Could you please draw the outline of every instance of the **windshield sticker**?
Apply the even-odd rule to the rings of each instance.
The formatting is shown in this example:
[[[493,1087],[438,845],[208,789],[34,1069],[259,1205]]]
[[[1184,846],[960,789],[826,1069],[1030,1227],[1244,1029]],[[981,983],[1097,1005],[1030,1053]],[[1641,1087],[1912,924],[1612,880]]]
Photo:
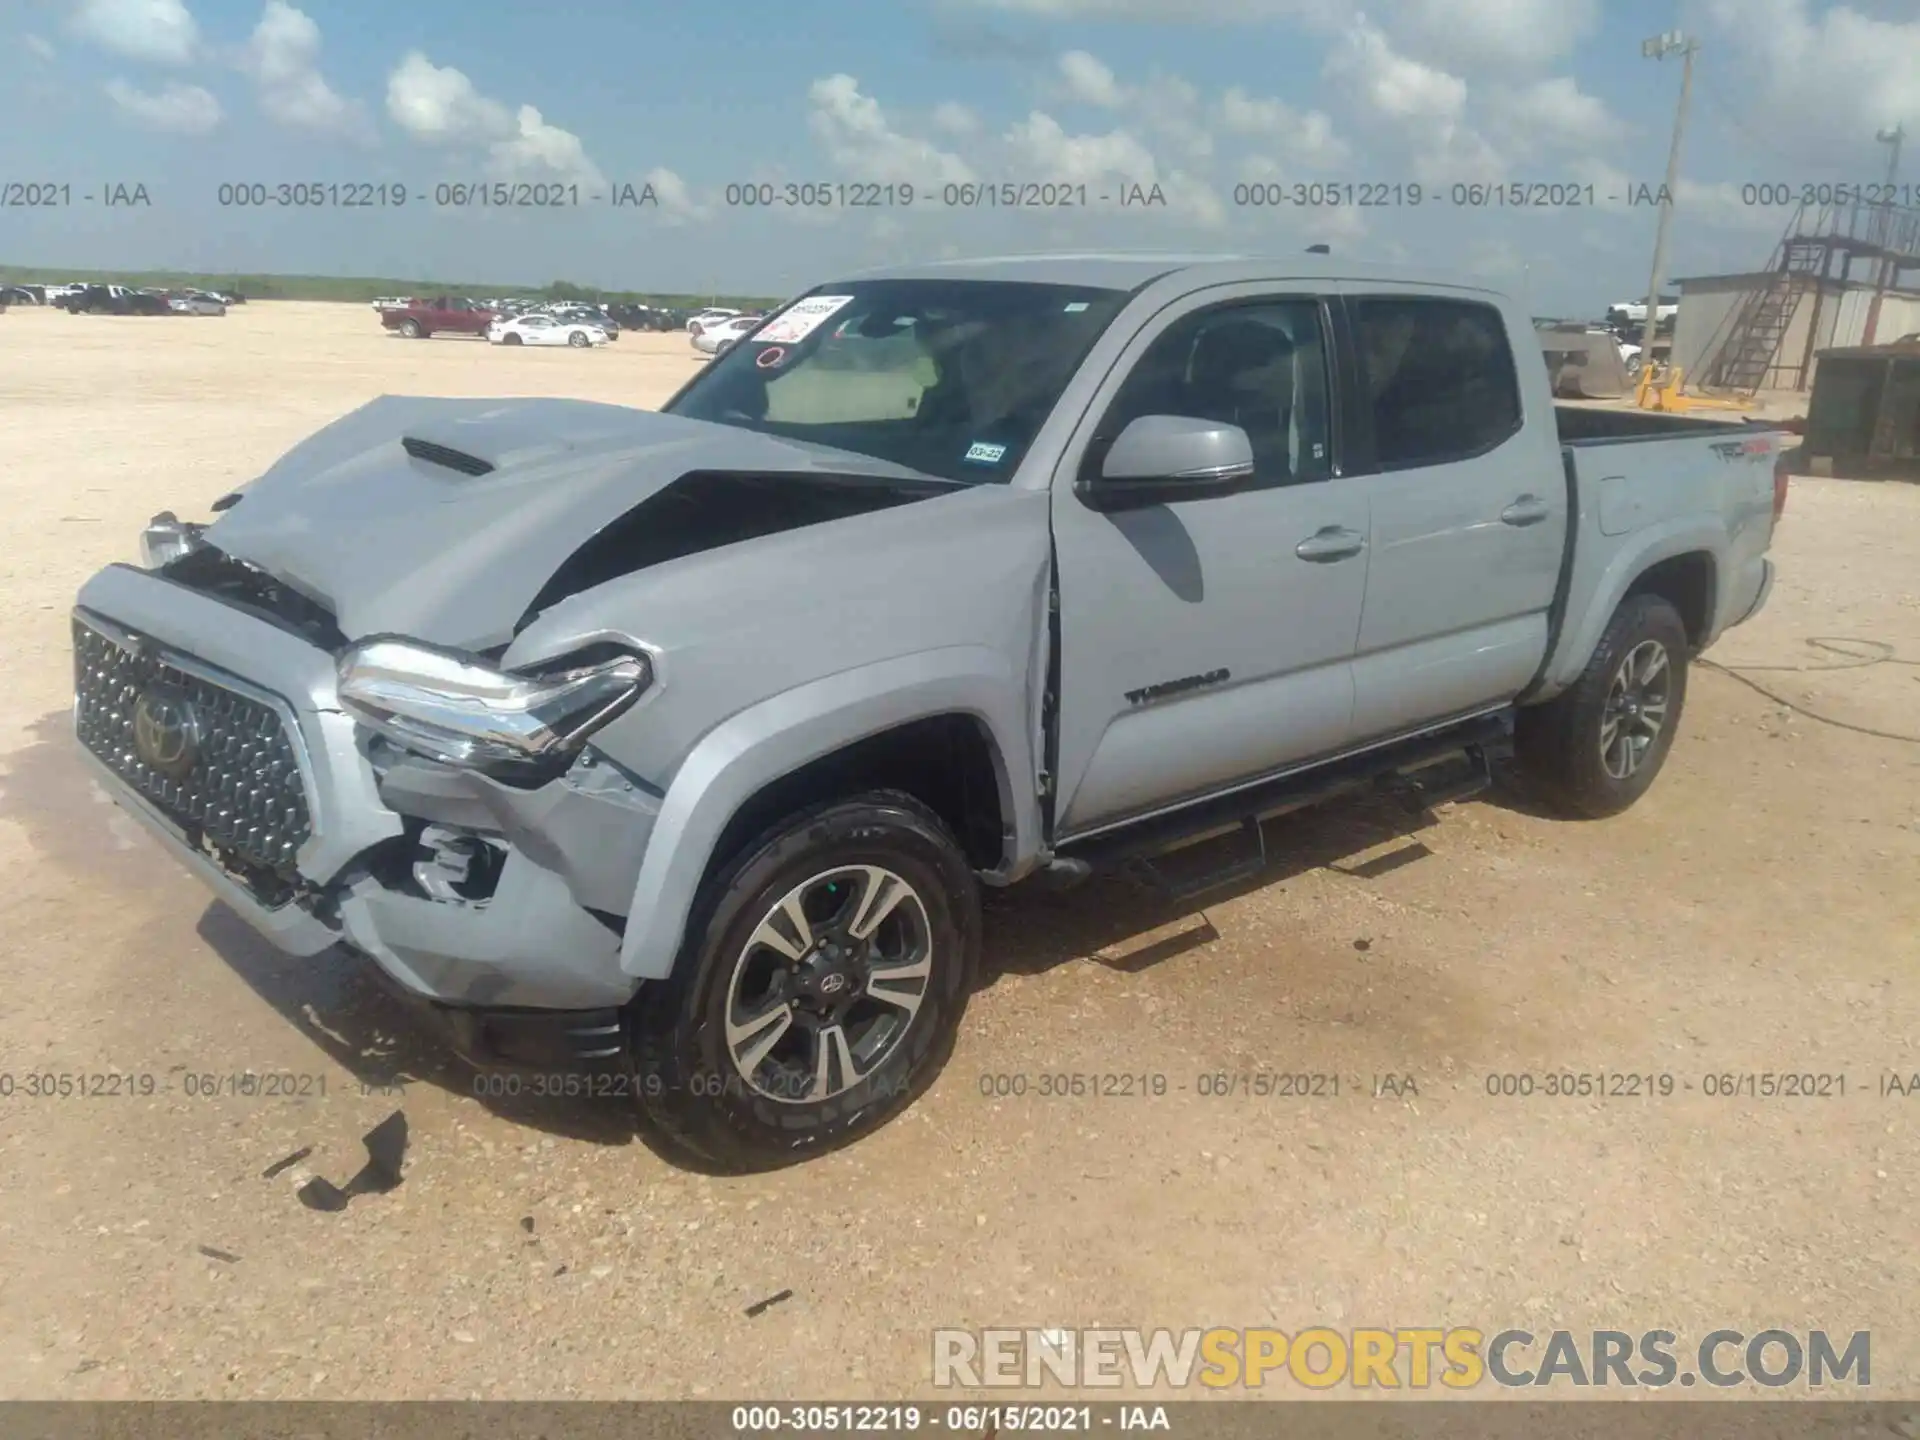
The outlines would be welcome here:
[[[974,443],[966,453],[965,459],[970,462],[996,464],[1000,462],[1007,450],[1007,446],[998,444]]]
[[[1089,307],[1089,302],[1073,302],[1068,304],[1064,308],[1064,313],[1074,314],[1086,311]]]
[[[779,365],[786,358],[786,351],[784,347],[777,345],[769,347],[758,354],[755,361],[757,367],[763,369],[770,369]]]
[[[757,341],[787,345],[801,342],[834,314],[852,302],[855,297],[850,295],[808,297],[797,302],[783,312],[755,337]]]

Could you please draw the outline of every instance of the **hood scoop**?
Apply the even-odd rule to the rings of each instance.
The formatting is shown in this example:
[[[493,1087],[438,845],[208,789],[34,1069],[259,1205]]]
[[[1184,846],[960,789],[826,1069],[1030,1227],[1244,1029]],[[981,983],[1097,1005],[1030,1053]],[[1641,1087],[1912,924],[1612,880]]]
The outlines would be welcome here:
[[[412,458],[451,469],[472,476],[481,476],[493,472],[496,468],[493,463],[485,459],[437,442],[413,436],[406,436],[401,442],[403,448]]]

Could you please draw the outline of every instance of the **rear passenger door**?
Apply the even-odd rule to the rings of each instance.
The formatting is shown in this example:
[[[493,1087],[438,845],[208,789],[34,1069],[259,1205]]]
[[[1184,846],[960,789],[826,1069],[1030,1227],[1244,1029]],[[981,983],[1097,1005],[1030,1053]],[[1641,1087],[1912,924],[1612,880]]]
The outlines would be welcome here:
[[[1372,553],[1354,666],[1356,740],[1378,738],[1504,704],[1527,686],[1547,652],[1549,620],[1568,524],[1566,487],[1560,470],[1552,414],[1526,416],[1513,339],[1501,308],[1473,292],[1437,296],[1432,290],[1353,284],[1341,288],[1355,380],[1348,400],[1354,413],[1354,485],[1369,498]]]

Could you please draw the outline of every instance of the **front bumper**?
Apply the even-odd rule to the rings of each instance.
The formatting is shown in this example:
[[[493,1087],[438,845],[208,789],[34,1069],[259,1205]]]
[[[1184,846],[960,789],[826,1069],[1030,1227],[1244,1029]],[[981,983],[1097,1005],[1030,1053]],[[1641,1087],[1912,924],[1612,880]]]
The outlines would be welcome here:
[[[270,701],[293,738],[310,823],[270,892],[233,866],[232,857],[176,798],[110,746],[77,748],[101,786],[223,901],[280,949],[309,956],[341,943],[371,959],[400,990],[426,1004],[465,1010],[592,1012],[626,1005],[639,984],[620,969],[621,936],[659,796],[591,754],[566,776],[533,790],[515,790],[474,774],[412,761],[377,765],[365,738],[336,701],[334,656],[295,633],[149,571],[113,565],[82,589],[75,619],[92,630],[138,644],[216,685]],[[430,823],[482,837],[503,856],[489,889],[472,897],[434,898],[413,877],[423,831]],[[220,801],[216,787],[195,802],[203,809]],[[76,728],[84,705],[103,702],[82,695],[76,702]]]

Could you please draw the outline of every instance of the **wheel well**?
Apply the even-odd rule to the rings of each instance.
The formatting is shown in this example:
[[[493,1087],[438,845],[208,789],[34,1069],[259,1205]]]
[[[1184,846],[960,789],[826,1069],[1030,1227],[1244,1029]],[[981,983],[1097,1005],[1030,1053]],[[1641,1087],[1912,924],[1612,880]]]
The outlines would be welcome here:
[[[1006,838],[995,750],[981,722],[967,715],[947,714],[918,720],[865,738],[811,762],[769,783],[747,800],[732,817],[715,846],[714,860],[722,863],[785,816],[814,804],[873,789],[901,789],[928,805],[952,829],[970,865],[987,870],[1003,863]]]
[[[1636,579],[1623,599],[1645,594],[1659,595],[1674,606],[1686,627],[1689,639],[1696,648],[1704,643],[1711,624],[1715,590],[1714,561],[1706,552],[1691,552],[1659,562]]]

